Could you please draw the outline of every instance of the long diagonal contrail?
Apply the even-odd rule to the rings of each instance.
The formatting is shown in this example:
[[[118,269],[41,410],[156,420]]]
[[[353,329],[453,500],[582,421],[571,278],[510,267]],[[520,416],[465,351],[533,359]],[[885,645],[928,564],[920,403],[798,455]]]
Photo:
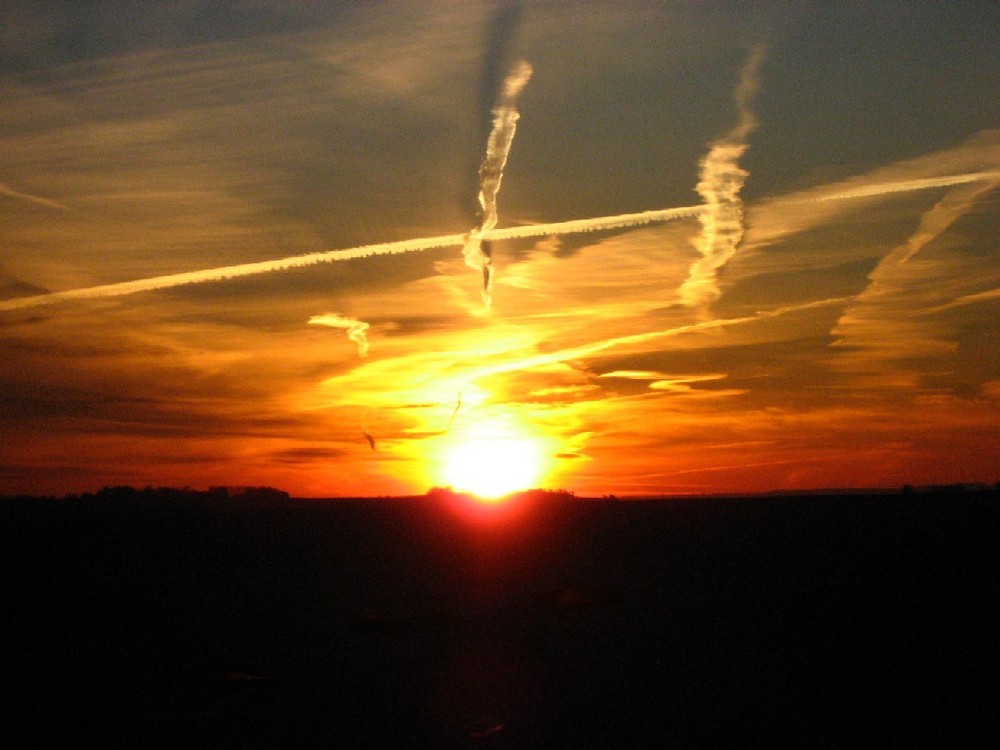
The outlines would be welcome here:
[[[441,248],[464,246],[467,234],[451,234],[368,245],[345,249],[305,254],[267,261],[263,261],[174,274],[11,299],[0,301],[0,311],[29,308],[63,301],[108,298],[201,283],[214,282],[320,264],[378,256],[424,251]],[[704,209],[700,206],[690,206],[588,219],[584,219],[491,230],[480,235],[484,240],[499,240],[527,238],[625,228],[695,216]]]
[[[193,284],[213,282],[327,263],[377,256],[426,251],[441,248],[465,246],[467,234],[449,234],[292,256],[284,258],[160,276],[137,280],[9,299],[0,301],[0,311],[23,309],[65,301],[108,298]],[[485,240],[509,240],[629,228],[698,216],[708,209],[704,204],[600,217],[489,230],[480,236]],[[820,197],[805,198],[802,202],[819,202],[856,199],[948,186],[982,180],[999,180],[1000,171],[989,171],[891,182],[850,189]]]

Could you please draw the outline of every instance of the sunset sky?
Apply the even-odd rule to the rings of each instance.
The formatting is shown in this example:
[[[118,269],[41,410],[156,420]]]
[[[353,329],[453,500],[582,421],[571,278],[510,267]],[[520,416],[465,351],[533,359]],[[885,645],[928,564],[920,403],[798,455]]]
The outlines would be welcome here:
[[[181,0],[151,4],[6,1],[0,13],[0,494],[86,492],[108,485],[271,485],[301,497],[419,494],[436,485],[476,490],[477,477],[596,496],[1000,481],[1000,3],[474,2],[314,2]],[[477,225],[478,175],[502,78],[519,59],[534,70],[515,106],[520,115],[497,199],[499,229],[693,206],[674,220],[586,232],[570,231],[494,242],[492,305],[483,302],[481,275],[454,245],[272,268],[232,279],[215,269],[382,243],[467,233]],[[197,282],[123,294],[100,286],[207,270]]]

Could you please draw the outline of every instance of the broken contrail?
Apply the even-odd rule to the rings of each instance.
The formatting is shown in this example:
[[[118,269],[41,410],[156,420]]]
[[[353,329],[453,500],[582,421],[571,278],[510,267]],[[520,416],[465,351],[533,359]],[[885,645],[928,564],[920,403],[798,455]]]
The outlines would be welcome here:
[[[517,101],[532,72],[530,64],[522,60],[515,65],[504,81],[501,97],[494,110],[493,128],[488,138],[486,154],[480,168],[479,223],[469,233],[463,245],[462,253],[468,266],[483,271],[483,299],[488,306],[491,301],[492,275],[492,258],[488,239],[484,236],[496,227],[498,219],[496,199],[501,183],[504,169],[515,133],[518,119]]]

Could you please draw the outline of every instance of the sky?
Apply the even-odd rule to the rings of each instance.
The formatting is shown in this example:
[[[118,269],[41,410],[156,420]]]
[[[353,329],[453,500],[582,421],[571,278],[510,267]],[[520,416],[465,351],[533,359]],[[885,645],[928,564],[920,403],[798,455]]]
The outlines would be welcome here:
[[[67,494],[114,486],[269,485],[303,497],[416,495],[438,485],[480,491],[542,487],[590,495],[694,494],[1000,481],[1000,5],[995,3],[479,2],[226,2],[191,0],[138,5],[7,1],[0,13],[0,494]],[[522,88],[504,96],[504,78],[519,69]],[[662,209],[682,209],[618,222],[606,218]]]

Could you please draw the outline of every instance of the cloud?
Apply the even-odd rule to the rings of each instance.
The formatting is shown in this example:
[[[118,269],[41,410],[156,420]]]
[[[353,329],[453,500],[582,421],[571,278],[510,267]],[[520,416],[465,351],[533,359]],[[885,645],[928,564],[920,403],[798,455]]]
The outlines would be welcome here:
[[[651,371],[627,370],[616,370],[606,373],[602,373],[599,377],[610,378],[617,378],[635,380],[654,380],[665,377],[662,373]]]
[[[367,337],[368,323],[333,313],[312,316],[307,323],[311,324],[327,326],[345,330],[349,339],[356,344],[359,357],[366,357],[369,350],[369,343]]]
[[[716,389],[708,390],[691,387],[695,384],[723,380],[729,376],[725,373],[680,374],[670,374],[652,371],[615,370],[607,373],[602,373],[599,377],[633,380],[649,381],[648,388],[655,391],[661,391],[679,394],[690,394],[694,393],[716,395],[735,395],[747,392],[741,389],[731,389],[723,391]]]

